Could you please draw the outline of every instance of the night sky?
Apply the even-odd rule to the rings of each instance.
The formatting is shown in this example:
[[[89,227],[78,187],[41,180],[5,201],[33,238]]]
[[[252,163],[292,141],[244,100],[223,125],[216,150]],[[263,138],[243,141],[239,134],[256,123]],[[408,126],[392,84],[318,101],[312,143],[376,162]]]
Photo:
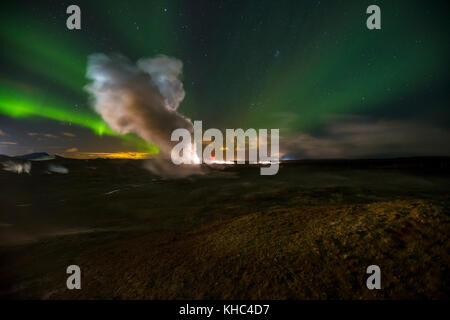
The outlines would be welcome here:
[[[183,82],[186,96],[177,111],[193,120],[203,120],[203,128],[280,128],[281,148],[284,158],[363,157],[384,157],[434,155],[450,155],[449,66],[449,1],[317,1],[211,1],[155,1],[16,1],[2,1],[0,15],[0,154],[15,155],[41,151],[71,157],[88,157],[105,156],[109,153],[134,152],[151,153],[155,150],[135,135],[120,136],[111,130],[92,108],[85,86],[89,83],[86,74],[88,56],[94,53],[120,53],[133,61],[162,54],[177,58],[183,62]],[[381,7],[382,30],[367,30],[366,25],[366,8],[373,3]],[[66,25],[66,9],[72,3],[81,7],[82,30],[67,30]]]

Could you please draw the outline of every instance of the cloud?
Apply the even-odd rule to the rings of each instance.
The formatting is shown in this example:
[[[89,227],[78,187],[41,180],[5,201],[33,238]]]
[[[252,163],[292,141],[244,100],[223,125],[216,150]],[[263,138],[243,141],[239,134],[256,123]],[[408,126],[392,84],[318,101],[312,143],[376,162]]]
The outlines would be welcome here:
[[[49,138],[57,138],[57,136],[50,133],[40,134],[41,133],[32,132],[28,132],[27,135],[30,136],[43,136]]]
[[[73,153],[74,152],[78,152],[78,149],[74,147],[72,148],[70,148],[66,150],[66,152]]]
[[[27,135],[32,137],[36,136],[40,137],[40,136],[42,137],[51,138],[54,139],[52,138],[57,138],[59,137],[55,135],[50,133],[43,133],[45,134],[33,132],[28,132]],[[43,138],[37,138],[40,140]],[[66,135],[65,133],[62,134]]]
[[[283,158],[367,158],[413,156],[443,156],[450,155],[450,130],[436,127],[419,121],[405,120],[382,120],[374,121],[368,118],[356,117],[343,117],[335,119],[326,125],[320,133],[315,135],[307,134],[299,134],[286,137],[280,141]]]
[[[2,141],[4,142],[0,142],[0,144],[5,145],[17,145],[17,142]]]
[[[160,149],[159,158],[151,163],[160,162],[156,165],[148,165],[149,170],[160,175],[171,175],[172,171],[183,170],[183,168],[173,165],[170,159],[170,153],[176,142],[171,141],[171,134],[175,129],[184,128],[193,133],[193,125],[190,119],[182,115],[177,110],[185,95],[181,77],[183,64],[180,60],[162,55],[151,58],[139,59],[135,65],[124,57],[119,55],[109,56],[102,54],[92,54],[88,59],[87,77],[93,81],[86,88],[92,97],[93,108],[114,131],[120,134],[134,133],[150,144],[155,143]]]
[[[76,135],[72,133],[68,132],[64,132],[62,133],[64,136],[71,137],[76,137]]]

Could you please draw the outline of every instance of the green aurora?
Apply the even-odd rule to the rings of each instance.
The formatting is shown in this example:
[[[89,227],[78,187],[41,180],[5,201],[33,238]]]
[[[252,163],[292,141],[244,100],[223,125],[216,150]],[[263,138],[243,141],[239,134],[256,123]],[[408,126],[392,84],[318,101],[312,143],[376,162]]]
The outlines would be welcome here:
[[[120,53],[133,60],[158,54],[173,56],[183,61],[186,97],[180,108],[181,112],[194,120],[203,120],[207,127],[230,128],[243,127],[280,128],[283,134],[318,131],[330,115],[368,115],[378,117],[408,118],[419,115],[444,126],[448,125],[447,91],[449,46],[448,37],[448,3],[438,0],[432,5],[425,1],[376,1],[382,10],[382,30],[370,31],[365,28],[366,9],[373,1],[174,1],[80,2],[82,13],[82,31],[70,31],[65,27],[67,0],[57,4],[8,1],[2,5],[0,16],[0,36],[2,40],[0,82],[0,114],[11,119],[55,119],[55,128],[61,121],[90,129],[98,136],[109,135],[125,141],[141,151],[158,152],[157,146],[148,146],[139,138],[129,135],[122,137],[112,131],[89,106],[89,97],[84,89],[88,82],[85,75],[88,55],[97,52]]]

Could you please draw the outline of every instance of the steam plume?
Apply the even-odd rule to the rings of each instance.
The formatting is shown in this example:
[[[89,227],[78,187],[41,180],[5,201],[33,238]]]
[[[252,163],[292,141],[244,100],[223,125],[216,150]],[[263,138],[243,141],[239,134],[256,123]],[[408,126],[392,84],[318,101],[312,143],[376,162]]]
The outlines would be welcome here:
[[[25,173],[30,174],[31,170],[31,163],[29,162],[23,162],[5,161],[7,162],[3,162],[3,169],[6,171],[13,172],[19,174]]]
[[[190,119],[177,112],[179,106],[185,95],[183,85],[180,79],[182,72],[182,61],[162,55],[151,58],[139,59],[135,65],[121,55],[109,56],[102,54],[92,54],[88,60],[87,77],[93,81],[87,88],[93,98],[93,106],[95,111],[99,113],[112,130],[120,134],[135,133],[149,143],[156,143],[160,149],[159,159],[152,162],[148,167],[153,172],[160,175],[171,175],[171,172],[184,169],[174,166],[170,161],[170,153],[174,144],[170,138],[172,131],[178,128],[184,128],[193,133],[193,125]],[[180,172],[176,172],[175,176],[180,176]],[[185,174],[192,174],[191,169]]]

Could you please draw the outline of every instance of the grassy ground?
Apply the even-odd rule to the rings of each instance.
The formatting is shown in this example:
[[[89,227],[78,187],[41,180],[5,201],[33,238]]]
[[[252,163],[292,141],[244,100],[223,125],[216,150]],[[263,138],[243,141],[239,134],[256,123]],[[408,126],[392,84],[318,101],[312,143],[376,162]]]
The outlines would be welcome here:
[[[45,169],[45,164],[35,164],[31,176],[0,172],[0,296],[4,298],[85,299],[99,298],[114,299],[204,299],[352,299],[449,298],[449,240],[450,176],[436,160],[430,165],[385,164],[351,163],[299,163],[284,164],[276,177],[259,176],[259,168],[241,166],[217,171],[200,178],[177,180],[161,180],[144,170],[140,161],[82,161],[60,160],[71,171],[66,175],[38,174]],[[82,290],[67,291],[65,268],[71,264],[80,265],[82,272]],[[366,267],[373,264],[380,265],[382,276],[382,290],[371,291],[366,288]]]

